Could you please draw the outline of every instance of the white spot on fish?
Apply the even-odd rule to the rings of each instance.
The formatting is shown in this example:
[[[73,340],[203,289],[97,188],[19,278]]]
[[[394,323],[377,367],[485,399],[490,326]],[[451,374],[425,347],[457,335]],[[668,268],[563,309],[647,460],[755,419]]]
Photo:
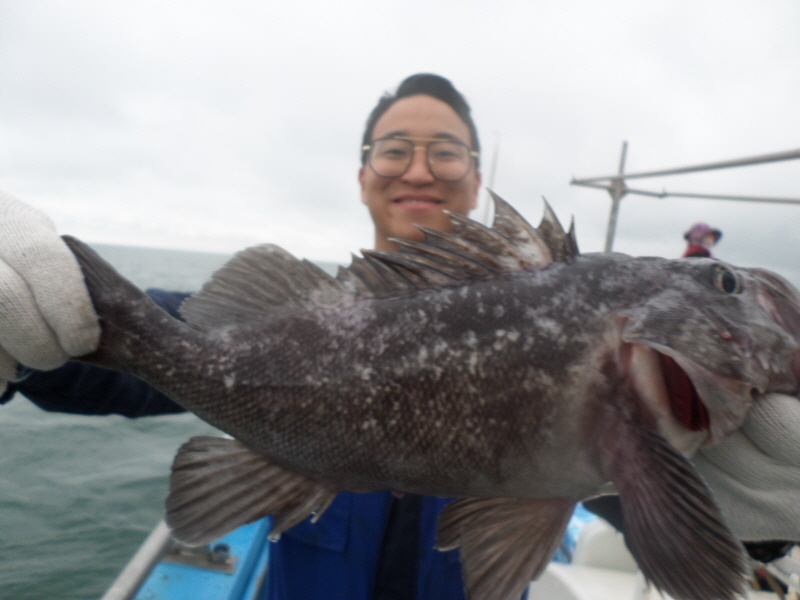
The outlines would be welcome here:
[[[223,378],[223,381],[226,389],[230,389],[234,386],[236,378],[235,375],[228,375]]]
[[[479,358],[478,353],[472,351],[469,355],[467,362],[467,366],[470,374],[476,374]]]
[[[563,327],[559,322],[553,319],[544,317],[538,317],[536,324],[538,329],[544,333],[555,339],[557,339],[563,336]]]

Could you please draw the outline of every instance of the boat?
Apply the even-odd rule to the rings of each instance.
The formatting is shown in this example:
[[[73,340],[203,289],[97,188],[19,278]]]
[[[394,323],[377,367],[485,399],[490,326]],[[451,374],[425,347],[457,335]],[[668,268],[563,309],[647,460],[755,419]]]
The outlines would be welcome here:
[[[168,527],[163,521],[156,526],[105,594],[101,600],[254,600],[258,598],[268,572],[269,546],[267,536],[272,520],[268,517],[237,529],[207,546],[196,548],[184,546],[171,538]],[[571,520],[559,551],[540,577],[528,587],[528,600],[671,600],[648,588],[642,575],[625,545],[623,536],[604,520],[579,509]],[[758,589],[751,584],[746,600],[800,600],[800,552],[796,546],[791,554],[767,564],[754,564],[754,572],[760,573]]]
[[[101,600],[254,600],[261,589],[267,569],[270,545],[267,538],[272,518],[267,517],[237,529],[207,546],[189,547],[174,540],[163,520],[158,523],[103,596]]]

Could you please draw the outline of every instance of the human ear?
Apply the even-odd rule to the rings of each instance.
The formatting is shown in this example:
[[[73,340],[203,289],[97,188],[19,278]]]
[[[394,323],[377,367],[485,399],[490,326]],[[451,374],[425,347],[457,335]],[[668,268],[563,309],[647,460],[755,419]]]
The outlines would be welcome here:
[[[365,171],[364,167],[361,167],[358,172],[358,179],[361,192],[361,199],[362,203],[367,204],[364,192],[365,192]]]

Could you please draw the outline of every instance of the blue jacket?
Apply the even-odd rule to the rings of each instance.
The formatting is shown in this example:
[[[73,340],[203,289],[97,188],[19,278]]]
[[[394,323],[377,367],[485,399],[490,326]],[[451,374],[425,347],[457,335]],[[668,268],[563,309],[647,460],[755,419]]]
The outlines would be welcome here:
[[[333,600],[367,600],[373,598],[376,570],[384,532],[388,507],[393,498],[390,492],[376,492],[365,494],[341,492],[316,524],[306,520],[282,534],[280,541],[271,547],[267,579],[266,593],[260,597],[272,600],[328,599]],[[423,497],[419,528],[416,599],[465,600],[458,551],[441,552],[434,549],[437,517],[447,500],[433,497]]]
[[[272,546],[266,584],[260,598],[270,600],[367,600],[372,599],[379,559],[384,545],[387,516],[393,496],[389,491],[360,494],[342,492],[316,523],[303,522],[283,534],[279,542]],[[69,363],[58,369],[46,372],[23,369],[23,380],[11,384],[0,399],[0,403],[7,402],[17,390],[44,410],[94,415],[117,414],[132,417],[182,412],[182,408],[167,397],[136,377],[79,363]],[[458,551],[442,552],[434,549],[437,517],[447,500],[433,497],[422,497],[419,519],[419,537],[417,541],[416,599],[465,600]],[[179,304],[189,295],[148,289],[148,294],[163,308],[177,318]]]

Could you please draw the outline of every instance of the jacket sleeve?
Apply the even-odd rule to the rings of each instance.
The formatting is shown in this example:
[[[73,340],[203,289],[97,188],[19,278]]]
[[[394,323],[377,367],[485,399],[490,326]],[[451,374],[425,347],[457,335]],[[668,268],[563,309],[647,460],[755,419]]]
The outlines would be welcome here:
[[[17,391],[44,410],[52,412],[63,412],[88,415],[100,415],[117,414],[132,418],[136,417],[185,412],[182,408],[165,395],[135,376],[76,362],[70,362],[61,367],[50,371],[39,371],[23,367],[20,372],[21,380],[10,384],[0,399],[0,403],[8,402]],[[146,292],[158,305],[174,317],[179,318],[178,307],[190,294],[151,289]]]

